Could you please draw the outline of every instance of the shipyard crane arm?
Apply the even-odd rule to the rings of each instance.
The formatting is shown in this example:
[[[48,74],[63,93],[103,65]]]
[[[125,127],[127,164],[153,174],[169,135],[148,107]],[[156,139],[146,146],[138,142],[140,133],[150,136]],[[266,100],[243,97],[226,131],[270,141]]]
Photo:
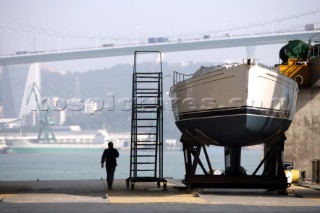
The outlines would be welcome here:
[[[33,93],[33,97],[34,96],[37,107],[37,110],[38,108],[40,112],[41,112],[41,104],[40,106],[38,95],[40,95],[40,90],[36,83],[33,83],[29,91],[30,91],[27,99],[26,105],[28,105],[30,101],[30,99]],[[43,113],[39,113],[41,118],[42,121],[42,114]]]
[[[43,102],[44,106],[41,105],[41,101],[40,90],[36,83],[33,83],[30,89],[26,104],[28,105],[32,95],[34,96],[37,108],[38,111],[39,109],[40,123],[41,127],[38,136],[38,142],[42,141],[47,143],[52,142],[56,142],[56,139],[51,127],[51,125],[55,125],[51,118],[52,113],[53,115],[53,111],[51,108],[47,103],[48,102]]]

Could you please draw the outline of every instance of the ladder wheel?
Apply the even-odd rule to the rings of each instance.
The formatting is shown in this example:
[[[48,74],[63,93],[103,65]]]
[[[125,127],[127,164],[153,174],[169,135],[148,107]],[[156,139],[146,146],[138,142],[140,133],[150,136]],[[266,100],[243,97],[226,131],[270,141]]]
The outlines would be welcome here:
[[[135,183],[131,182],[131,190],[134,190],[134,184]]]
[[[157,184],[158,188],[160,188],[160,181],[158,181]]]

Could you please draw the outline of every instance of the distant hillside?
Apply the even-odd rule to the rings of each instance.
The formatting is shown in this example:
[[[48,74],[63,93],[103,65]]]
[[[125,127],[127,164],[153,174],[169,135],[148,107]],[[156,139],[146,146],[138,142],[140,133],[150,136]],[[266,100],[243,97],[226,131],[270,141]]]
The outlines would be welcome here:
[[[109,69],[93,70],[86,72],[78,73],[80,72],[68,72],[64,74],[56,72],[42,71],[42,95],[46,97],[58,97],[67,100],[73,98],[81,98],[84,100],[91,98],[97,98],[102,100],[107,103],[107,98],[112,94],[114,95],[116,102],[124,98],[131,99],[132,94],[132,77],[133,67],[128,64],[120,64]],[[121,131],[130,132],[130,127],[131,111],[124,111],[116,107],[114,111],[104,109],[98,112],[94,115],[88,115],[81,112],[73,112],[67,111],[67,116],[66,125],[80,125],[82,129],[100,129],[104,126],[111,132]],[[189,74],[193,73],[201,66],[206,64],[198,64],[190,63],[186,66],[182,66],[179,64],[173,64],[163,63],[164,91],[167,93],[172,85],[172,75],[173,71],[176,71]],[[173,114],[170,109],[164,111],[164,120],[165,124],[164,135],[165,138],[174,138],[179,139],[180,134],[174,123]],[[138,68],[146,70],[151,69],[156,65],[149,63],[143,63],[138,65]],[[168,106],[172,106],[170,102]]]

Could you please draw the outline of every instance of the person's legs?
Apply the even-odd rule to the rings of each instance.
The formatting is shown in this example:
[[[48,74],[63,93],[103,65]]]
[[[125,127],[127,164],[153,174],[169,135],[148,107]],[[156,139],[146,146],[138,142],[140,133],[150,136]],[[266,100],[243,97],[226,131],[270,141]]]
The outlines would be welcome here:
[[[108,188],[111,189],[112,189],[113,181],[114,179],[115,167],[106,167],[107,173],[107,178]]]

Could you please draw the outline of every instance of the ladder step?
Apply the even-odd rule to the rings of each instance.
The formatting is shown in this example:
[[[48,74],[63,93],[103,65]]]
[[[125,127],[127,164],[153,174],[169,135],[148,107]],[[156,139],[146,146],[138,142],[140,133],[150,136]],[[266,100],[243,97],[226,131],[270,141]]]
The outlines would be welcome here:
[[[137,108],[145,108],[149,107],[158,108],[159,105],[160,107],[160,104],[154,103],[144,103],[144,101],[142,100],[137,101],[136,103],[134,103]]]
[[[148,95],[142,95],[138,96],[134,96],[137,98],[158,98],[159,96],[158,95],[154,96]]]
[[[139,143],[138,145],[138,143],[134,145],[139,146],[156,146],[159,144],[155,143]]]
[[[135,88],[135,90],[140,90],[145,91],[143,90],[147,91],[154,90],[158,91],[158,88]]]
[[[132,162],[132,164],[155,164],[155,162]]]
[[[142,117],[148,115],[149,118],[151,116],[152,118],[152,115],[157,116],[157,111],[153,111],[143,110],[137,110],[139,111],[135,111],[133,112],[139,113],[141,114],[137,115],[137,118],[144,118]]]
[[[134,108],[133,107],[134,111],[137,109],[157,109],[160,107],[154,106],[136,106],[136,109]]]
[[[160,76],[156,75],[147,75],[149,76],[141,75],[136,75],[134,79],[134,81],[137,80],[144,80],[148,81],[151,80],[149,81],[153,80],[157,80],[159,83],[161,80]]]
[[[134,83],[145,84],[146,83],[150,83],[157,84],[160,82],[156,81],[134,81]],[[159,89],[157,87],[159,86],[153,85],[154,86],[150,85],[147,87],[155,87],[152,89]]]
[[[141,75],[145,76],[150,75],[160,75],[163,73],[159,72],[136,72],[133,74],[137,75]]]
[[[157,113],[157,111],[156,110],[152,111],[141,110],[137,110],[134,112],[141,113]]]
[[[144,121],[154,120],[158,120],[155,118],[138,118],[140,119],[134,119],[138,121],[138,120],[142,121],[146,120]]]
[[[148,121],[157,120],[157,118],[137,118],[134,120],[139,121]]]
[[[155,102],[158,98],[158,96],[160,95],[156,94],[151,95],[153,94],[136,94],[134,97],[135,100],[139,99],[138,100],[143,98],[146,99],[148,98],[148,101],[152,101]]]
[[[158,92],[138,92],[135,94],[151,94],[158,95]]]
[[[156,119],[158,117],[156,113],[147,113],[149,114],[145,113],[138,113],[134,112],[135,116],[135,118],[133,118],[133,121],[143,119],[141,120],[146,119]]]
[[[133,107],[133,111],[141,110],[142,111],[151,111],[156,112],[159,107],[158,106],[157,108],[155,103],[154,106],[147,105],[143,104],[135,104]],[[140,106],[137,106],[138,105]]]
[[[137,135],[142,136],[152,136],[157,134],[155,133],[151,133],[147,134],[146,132],[146,134],[140,133],[142,134],[136,133],[132,136],[136,136],[134,135],[139,136]],[[136,142],[141,142],[139,140]],[[147,138],[146,140],[148,140]]]
[[[155,114],[159,111],[155,110],[150,110],[152,109],[146,110],[147,109],[143,110],[136,110],[133,112],[142,113],[153,113]]]
[[[143,92],[147,91],[152,92],[157,92],[161,90],[158,88],[158,86],[154,87],[156,86],[148,85],[143,85],[143,87],[139,87],[140,85],[138,86],[137,84],[137,87],[132,91],[137,92]]]
[[[154,131],[156,130],[153,128],[157,128],[157,126],[132,126],[136,128],[136,129],[140,129],[138,128],[143,129],[149,129],[149,127],[151,132],[151,130]],[[136,130],[136,132],[137,132],[137,131]]]
[[[150,143],[156,143],[156,141],[136,141],[138,142],[133,142],[133,144],[137,144]]]
[[[163,74],[160,72],[156,72],[152,71],[154,72],[135,72],[133,73],[140,74]]]
[[[150,76],[142,75],[137,75],[134,77],[138,78],[147,79],[160,79],[159,76],[160,75],[148,75]]]
[[[158,105],[156,104],[136,104],[136,106],[141,108],[142,106],[142,108],[153,107],[158,107]]]
[[[158,104],[156,103],[136,103],[137,106],[158,106]]]
[[[156,148],[157,147],[152,148],[148,147],[150,148],[146,147],[138,147],[140,148],[136,147],[138,148],[132,147],[132,149],[139,150],[155,150]]]
[[[130,157],[155,157],[155,155],[133,155]]]
[[[156,133],[134,133],[137,135],[156,135]]]
[[[161,76],[157,73],[135,73],[135,76],[138,77],[145,77],[146,78],[157,77]]]
[[[162,81],[161,76],[157,75],[147,75],[149,76],[145,75],[135,75],[134,78],[134,80],[139,79],[147,79],[145,80],[150,79],[156,79],[160,81],[161,79]]]
[[[157,126],[147,126],[139,125],[137,126],[133,125],[133,127],[140,128],[157,128]]]
[[[158,96],[159,95],[159,91],[145,92],[139,92],[137,90],[135,94],[138,95],[154,95]]]
[[[151,92],[153,92],[148,94],[161,94],[163,93],[157,90],[159,89],[151,88],[149,89],[151,90],[145,90],[148,88],[141,89],[143,88],[139,89],[136,89],[140,91],[134,91],[135,93],[133,94],[139,94],[137,93],[142,94],[141,92],[144,92],[144,90]],[[147,94],[146,92],[145,94]]]
[[[156,171],[153,169],[132,169],[132,171]]]
[[[132,140],[132,144],[136,144],[137,145],[142,144],[140,145],[145,144],[152,144],[156,145],[161,144],[159,142],[155,141],[141,141],[133,142]]]

